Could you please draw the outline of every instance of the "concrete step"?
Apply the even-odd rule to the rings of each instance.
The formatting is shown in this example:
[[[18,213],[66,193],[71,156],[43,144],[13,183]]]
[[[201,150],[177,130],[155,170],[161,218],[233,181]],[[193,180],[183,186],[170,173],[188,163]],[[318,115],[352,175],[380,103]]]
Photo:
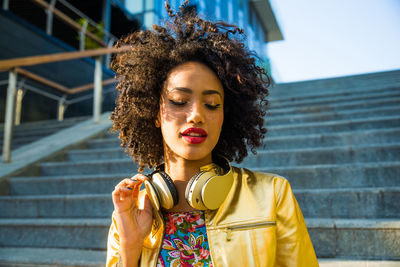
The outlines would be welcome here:
[[[400,104],[400,98],[396,97],[396,98],[375,99],[369,100],[348,102],[344,103],[339,103],[323,105],[312,106],[294,107],[287,107],[283,106],[279,108],[270,109],[268,112],[271,116],[275,116],[289,114],[318,114],[322,112],[335,111],[339,111],[359,109],[365,108],[376,107],[392,106]]]
[[[43,137],[46,137],[44,136],[30,136],[28,137],[21,137],[13,138],[11,148],[13,150],[26,144],[28,144],[38,140]],[[3,139],[1,139],[0,146],[1,148],[3,145]]]
[[[48,128],[45,127],[26,130],[25,129],[17,131],[13,131],[13,138],[17,138],[20,139],[26,137],[38,137],[45,136],[49,135],[66,128],[73,126],[74,125],[61,125],[63,126]],[[0,137],[3,138],[3,133],[2,134],[1,132]]]
[[[279,101],[275,102],[272,100],[270,100],[270,106],[272,109],[276,107],[278,108],[283,106],[286,107],[311,106],[323,105],[339,103],[348,103],[364,101],[369,100],[396,98],[400,97],[400,87],[396,90],[385,92],[363,92],[365,93],[355,95],[323,96],[317,98],[307,99],[303,99],[288,101]]]
[[[119,174],[115,173],[115,174],[76,175],[71,175],[44,177],[13,177],[9,179],[9,195],[13,196],[24,195],[49,195],[86,194],[91,193],[93,194],[110,193],[117,184],[123,179],[127,177],[131,177],[132,173]]]
[[[13,132],[16,136],[20,136],[30,132],[51,131],[57,131],[64,128],[70,127],[78,123],[91,118],[92,117],[86,116],[82,117],[80,117],[65,119],[64,121],[50,120],[31,122],[23,123],[19,125],[13,127]],[[3,132],[4,126],[2,123],[0,126],[0,136],[3,137]]]
[[[312,240],[317,256],[323,258],[347,258],[367,260],[400,260],[400,219],[332,219],[306,218],[306,222],[310,236]]]
[[[130,159],[130,157],[126,154],[122,148],[116,147],[118,148],[108,148],[92,149],[72,150],[67,152],[66,158],[68,161],[72,161],[75,162],[84,160],[85,161],[96,160],[117,159]]]
[[[367,88],[362,87],[358,88],[353,88],[351,91],[347,88],[338,88],[332,91],[326,91],[318,90],[307,92],[302,91],[292,92],[284,92],[285,89],[277,85],[276,88],[272,88],[271,96],[269,98],[270,102],[283,103],[301,100],[306,100],[336,97],[343,96],[360,96],[367,95],[375,93],[379,93],[400,92],[400,81],[399,84],[392,87],[378,88],[374,87],[365,89]]]
[[[260,148],[269,150],[272,149],[306,148],[315,147],[338,146],[343,146],[357,144],[357,145],[370,144],[376,144],[380,143],[385,144],[400,142],[400,127],[395,128],[366,130],[358,131],[352,131],[336,133],[314,134],[299,135],[295,136],[291,135],[287,136],[283,136],[269,137],[269,133],[264,141],[264,145]],[[93,149],[120,148],[121,141],[116,138],[102,138],[88,141],[88,149]]]
[[[60,173],[66,175],[99,174],[130,173],[134,174],[137,173],[137,166],[129,159],[119,159],[115,160],[108,159],[110,160],[85,161],[79,162],[54,162],[42,163],[40,166],[40,172],[42,176],[56,176]],[[374,162],[360,163],[355,162],[350,164],[330,164],[302,166],[295,167],[287,165],[279,167],[275,166],[266,167],[264,166],[253,167],[252,169],[256,169],[269,170],[270,172],[274,172],[273,170],[277,170],[276,173],[281,173],[278,171],[284,171],[292,176],[293,170],[303,172],[307,172],[309,176],[317,170],[327,168],[330,172],[323,174],[328,177],[331,177],[334,172],[328,168],[338,168],[341,170],[341,166],[346,169],[355,167],[357,175],[360,175],[359,170],[357,170],[357,166],[361,166],[365,167],[369,165],[374,166]],[[376,166],[384,165],[385,162],[379,162]],[[248,167],[242,164],[237,164],[233,163],[233,165]],[[147,169],[144,173],[148,173]],[[388,162],[389,166],[392,163]],[[391,170],[392,167],[388,168]]]
[[[117,138],[118,140],[118,136],[119,132],[113,132],[109,131],[105,133],[104,138],[106,139],[110,138],[113,139]]]
[[[395,143],[400,143],[400,127],[395,128],[352,131],[335,133],[296,135],[276,137],[267,137],[264,139],[264,143],[261,149],[269,151],[276,150],[310,148],[314,148],[338,146],[344,146],[376,144],[380,144],[385,145]],[[103,144],[112,146],[111,142]]]
[[[364,130],[377,129],[399,127],[400,125],[400,114],[395,116],[385,116],[347,120],[339,120],[335,121],[304,123],[285,125],[276,126],[272,126],[268,127],[267,138],[271,137],[291,135],[317,134],[321,134],[339,132],[353,131]]]
[[[104,138],[94,139],[89,141],[88,144],[88,149],[108,148],[120,148],[121,142],[116,136],[114,137]]]
[[[344,88],[349,91],[354,90],[361,88],[371,88],[377,87],[382,89],[389,87],[397,87],[400,83],[400,70],[393,70],[395,71],[372,73],[346,76],[320,79],[296,82],[286,83],[281,83],[274,86],[277,87],[281,90],[276,92],[277,94],[281,94],[282,91],[294,94],[294,93],[299,92],[305,93],[310,92],[315,92],[315,90],[327,92],[328,91],[343,90]],[[273,90],[270,91],[274,92]]]
[[[334,97],[345,96],[366,95],[379,92],[385,93],[398,91],[400,87],[400,81],[396,81],[393,83],[389,83],[385,85],[374,84],[370,84],[367,86],[347,86],[332,88],[332,89],[321,87],[310,86],[301,88],[300,86],[295,90],[286,88],[280,84],[274,86],[269,88],[270,93],[269,98],[272,101],[280,101],[284,102],[301,100],[308,99],[316,99],[324,96]]]
[[[70,120],[65,122],[51,121],[44,121],[44,123],[31,123],[26,126],[22,125],[14,127],[13,131],[12,144],[12,149],[14,150],[22,146],[33,142],[38,140],[42,138],[53,134],[59,131],[72,126],[77,123],[86,119],[86,117]],[[3,128],[1,128],[0,135],[0,148],[3,144]]]
[[[317,93],[327,93],[327,94],[340,91],[345,91],[349,92],[363,90],[369,91],[370,90],[385,90],[389,88],[397,88],[400,86],[400,82],[398,77],[391,77],[384,79],[375,80],[368,77],[368,79],[361,79],[349,81],[342,80],[341,82],[337,80],[332,82],[327,80],[313,80],[301,82],[286,83],[276,84],[269,88],[270,93],[271,97],[286,95],[294,96],[301,95],[313,95]]]
[[[394,161],[400,159],[400,143],[395,143],[391,144],[355,145],[348,146],[332,147],[291,149],[280,149],[258,150],[256,155],[250,154],[244,161],[244,165],[250,168],[264,166],[264,167],[273,166],[285,166],[289,165],[294,166],[316,164],[334,164],[354,162]],[[103,149],[79,150],[72,150],[67,153],[67,159],[72,162],[88,161],[93,160],[120,159],[130,159],[128,155],[120,148],[107,148]]]
[[[337,257],[368,260],[366,259],[395,260],[400,258],[400,219],[333,219],[305,218],[311,238],[318,257],[333,258]],[[108,230],[110,219],[0,219],[0,227],[4,230],[0,232],[0,247],[15,247],[70,248],[77,249],[81,248],[90,249],[105,249]]]
[[[308,217],[331,218],[396,218],[400,213],[400,186],[397,187],[381,188],[319,189],[296,189],[294,192],[304,215]],[[2,211],[0,218],[103,218],[112,213],[113,207],[110,187],[110,192],[106,194],[55,195],[25,196],[0,196],[0,208]]]
[[[41,248],[0,248],[0,266],[15,267],[40,267],[51,267],[55,266],[62,267],[104,267],[106,259],[106,251],[100,250],[101,251],[92,250]],[[400,261],[387,261],[367,260],[329,259],[320,258],[318,259],[320,267],[397,267],[400,265]]]
[[[400,211],[400,186],[396,187],[378,188],[370,188],[316,189],[295,189],[294,193],[303,213],[305,217],[312,218],[347,218],[351,219],[364,218],[395,218],[399,217]]]
[[[77,219],[65,218],[58,219],[54,218],[31,219],[0,219],[0,227],[3,231],[0,231],[0,247],[28,247],[51,248],[62,248],[104,250],[106,248],[108,231],[111,220],[110,218],[81,218]],[[104,216],[111,216],[109,213]]]
[[[106,160],[89,161],[75,162],[46,162],[40,164],[40,174],[43,176],[55,176],[60,175],[61,172],[64,175],[76,175],[97,174],[132,173],[132,175],[137,173],[138,167],[139,166],[135,165],[131,159],[110,159]]]
[[[383,163],[364,163],[341,165],[320,165],[277,168],[252,168],[252,170],[266,172],[278,173],[287,178],[294,189],[311,188],[348,188],[383,187],[400,186],[400,177],[397,172],[400,168],[400,162],[385,162]],[[84,175],[80,174],[65,176],[33,177],[18,177],[10,178],[9,183],[9,194],[14,196],[25,195],[77,194],[85,194],[89,193],[98,194],[105,194],[109,193],[119,181],[126,177],[131,177],[133,173],[111,173],[107,174],[100,174]],[[233,163],[234,166],[238,165]]]
[[[345,188],[368,187],[381,187],[400,186],[400,178],[399,174],[400,166],[400,161],[394,161],[396,162],[364,163],[338,164],[326,165],[319,165],[301,166],[293,167],[293,166],[262,168],[252,168],[253,171],[276,173],[285,177],[289,180],[293,188]]]
[[[41,127],[51,128],[55,127],[57,128],[62,125],[70,126],[82,121],[87,120],[91,118],[91,116],[81,116],[83,117],[79,117],[67,118],[62,121],[54,120],[45,120],[29,122],[22,122],[20,125],[14,126],[14,131],[26,131],[32,129],[43,128]],[[0,125],[1,129],[3,129],[4,125],[2,122]]]
[[[249,168],[289,166],[298,166],[332,164],[336,164],[368,162],[374,162],[395,161],[400,160],[400,144],[395,144],[381,145],[376,145],[353,146],[335,147],[309,148],[280,150],[258,151],[256,156],[252,154],[245,159],[241,165]]]
[[[330,259],[320,258],[318,259],[319,263],[319,266],[322,267],[399,267],[400,265],[400,260],[394,261],[396,260],[363,260],[341,259]]]
[[[14,247],[0,247],[0,266],[15,267],[25,267],[32,266],[49,267],[53,266],[64,267],[104,267],[106,260],[106,251],[102,250],[71,249],[55,248],[50,248]]]
[[[320,122],[334,120],[345,120],[361,118],[365,118],[381,116],[392,116],[400,114],[400,106],[396,104],[396,105],[381,107],[375,107],[359,109],[352,110],[336,111],[330,111],[317,113],[307,114],[294,114],[278,115],[266,116],[265,123],[266,127],[271,126],[287,124],[295,123],[296,124],[300,123],[313,122]]]
[[[111,195],[112,187],[107,194],[90,194],[68,195],[51,195],[29,196],[0,196],[0,206],[2,211],[0,215],[1,218],[104,218],[110,216],[113,210],[113,205]]]
[[[104,267],[106,259],[106,251],[101,250],[99,251],[94,250],[64,249],[42,248],[22,248],[0,248],[0,266],[15,267],[40,267],[49,267],[53,266],[64,267]],[[397,267],[400,265],[400,261],[371,261],[340,259],[324,259],[319,258],[318,260],[321,267]]]
[[[15,267],[25,267],[32,266],[49,267],[53,266],[64,267],[104,267],[106,259],[106,251],[70,249],[40,248],[12,248],[7,247],[5,248],[0,248],[0,266]],[[338,259],[328,259],[320,258],[318,259],[320,267],[397,267],[400,265],[400,261],[382,261]]]

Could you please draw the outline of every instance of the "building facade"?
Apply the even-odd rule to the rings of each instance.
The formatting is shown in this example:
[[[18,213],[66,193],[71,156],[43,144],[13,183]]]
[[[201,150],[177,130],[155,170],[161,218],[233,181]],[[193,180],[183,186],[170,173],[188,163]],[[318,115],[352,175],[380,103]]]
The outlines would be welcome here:
[[[247,45],[249,49],[255,51],[262,61],[258,63],[263,65],[269,72],[270,68],[267,49],[267,43],[273,41],[284,40],[275,16],[268,0],[191,0],[188,5],[194,9],[204,18],[214,21],[222,20],[228,23],[235,24],[244,30],[247,37]],[[143,29],[151,29],[151,25],[161,23],[167,16],[164,0],[125,0],[124,3],[126,7],[141,23]],[[184,0],[170,0],[169,3],[174,10],[178,10]]]

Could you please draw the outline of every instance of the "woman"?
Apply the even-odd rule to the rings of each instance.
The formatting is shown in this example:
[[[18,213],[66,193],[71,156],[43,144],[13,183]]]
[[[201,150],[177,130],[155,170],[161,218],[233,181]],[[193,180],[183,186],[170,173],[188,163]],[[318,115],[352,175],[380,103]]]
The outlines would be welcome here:
[[[117,47],[129,45],[132,49],[114,59],[113,68],[119,77],[117,106],[112,114],[113,129],[119,131],[119,137],[131,156],[139,165],[139,170],[156,167],[156,172],[151,175],[136,174],[132,179],[125,179],[118,184],[112,194],[114,206],[113,219],[108,238],[107,266],[308,266],[319,266],[300,210],[287,180],[274,174],[258,173],[242,168],[231,167],[229,161],[241,162],[246,155],[249,147],[255,154],[255,148],[260,146],[266,132],[263,125],[270,81],[264,70],[256,65],[252,54],[242,45],[243,32],[236,26],[206,21],[193,14],[185,12],[185,4],[175,15],[167,3],[166,7],[172,22],[165,27],[155,26],[153,31],[143,31],[131,34],[118,42]],[[139,191],[144,182],[147,189]]]

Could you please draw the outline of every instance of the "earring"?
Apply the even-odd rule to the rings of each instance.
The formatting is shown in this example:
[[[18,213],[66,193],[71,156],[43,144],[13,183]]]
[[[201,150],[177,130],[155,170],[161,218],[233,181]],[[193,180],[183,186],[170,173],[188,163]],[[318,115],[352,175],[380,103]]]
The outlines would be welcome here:
[[[155,122],[155,126],[158,128],[160,128],[160,123],[158,119],[156,119]]]

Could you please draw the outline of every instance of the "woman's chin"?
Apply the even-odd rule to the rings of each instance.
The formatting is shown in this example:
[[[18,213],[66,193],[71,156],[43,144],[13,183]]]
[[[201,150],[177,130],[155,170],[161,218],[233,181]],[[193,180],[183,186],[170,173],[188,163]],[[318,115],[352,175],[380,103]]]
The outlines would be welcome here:
[[[175,156],[177,156],[186,160],[192,161],[205,160],[211,159],[211,151],[207,150],[206,152],[204,149],[191,149],[189,150],[183,151],[179,151],[182,153],[175,153]]]

